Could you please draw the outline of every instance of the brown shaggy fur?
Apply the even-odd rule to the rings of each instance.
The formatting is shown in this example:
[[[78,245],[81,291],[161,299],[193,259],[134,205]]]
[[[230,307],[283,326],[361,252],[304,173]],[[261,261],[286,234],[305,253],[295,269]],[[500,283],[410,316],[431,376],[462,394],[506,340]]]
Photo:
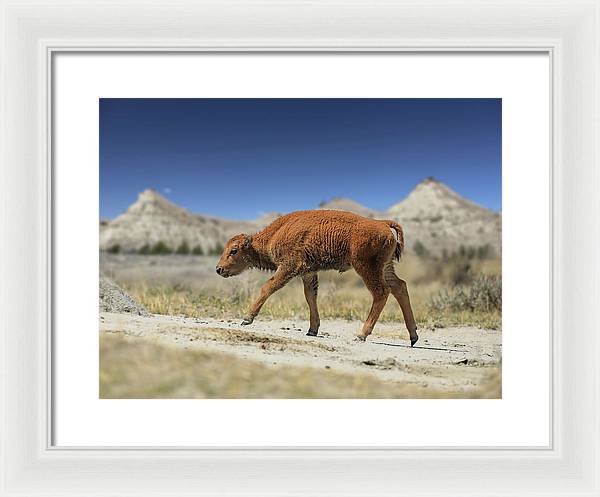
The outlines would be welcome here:
[[[251,324],[268,297],[284,286],[294,277],[302,277],[305,296],[310,309],[310,327],[307,335],[316,335],[320,324],[317,306],[318,271],[334,269],[342,272],[352,268],[360,275],[373,297],[372,307],[360,333],[356,336],[363,341],[370,334],[391,292],[400,305],[409,332],[412,346],[417,340],[416,327],[405,282],[395,275],[392,259],[399,259],[404,247],[403,231],[400,225],[394,221],[369,219],[349,212],[328,210],[296,211],[279,218],[255,235],[239,234],[229,240],[217,265],[217,272],[224,277],[234,276],[251,267],[276,271],[274,275],[263,285],[259,297],[251,307],[242,324]]]

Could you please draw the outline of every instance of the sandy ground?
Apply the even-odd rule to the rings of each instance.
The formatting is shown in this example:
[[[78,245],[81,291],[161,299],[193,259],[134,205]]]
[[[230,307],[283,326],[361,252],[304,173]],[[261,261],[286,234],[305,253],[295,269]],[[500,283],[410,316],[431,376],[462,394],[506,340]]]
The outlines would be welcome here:
[[[470,327],[458,327],[419,331],[420,339],[414,348],[410,347],[406,330],[393,323],[379,323],[366,343],[356,342],[353,338],[362,323],[357,321],[323,320],[318,337],[306,336],[307,323],[299,320],[257,320],[252,325],[241,327],[239,321],[210,319],[200,319],[155,315],[147,317],[124,314],[100,313],[100,333],[120,333],[134,337],[140,337],[188,349],[222,352],[267,365],[308,367],[354,374],[371,374],[382,380],[400,381],[406,384],[439,389],[473,391],[487,381],[492,373],[499,371],[501,364],[501,331],[478,329]]]

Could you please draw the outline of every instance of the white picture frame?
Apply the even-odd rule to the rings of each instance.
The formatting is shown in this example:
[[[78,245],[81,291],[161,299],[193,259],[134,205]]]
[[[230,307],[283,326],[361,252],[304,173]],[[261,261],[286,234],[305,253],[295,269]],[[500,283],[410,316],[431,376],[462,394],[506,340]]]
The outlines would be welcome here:
[[[107,3],[50,1],[1,3],[0,15],[3,28],[0,114],[2,163],[0,171],[1,320],[0,435],[0,495],[80,495],[93,492],[99,495],[179,495],[188,493],[214,495],[378,495],[402,493],[406,495],[600,495],[599,365],[600,345],[596,307],[599,300],[600,176],[597,171],[599,146],[600,4],[597,0],[540,2],[531,0],[507,4],[482,1],[368,2],[364,1],[284,2],[179,2],[147,5],[136,1],[117,0]],[[50,442],[52,330],[51,173],[51,60],[58,51],[523,51],[548,52],[551,61],[552,273],[552,446],[546,449],[309,449],[166,449],[56,448]]]

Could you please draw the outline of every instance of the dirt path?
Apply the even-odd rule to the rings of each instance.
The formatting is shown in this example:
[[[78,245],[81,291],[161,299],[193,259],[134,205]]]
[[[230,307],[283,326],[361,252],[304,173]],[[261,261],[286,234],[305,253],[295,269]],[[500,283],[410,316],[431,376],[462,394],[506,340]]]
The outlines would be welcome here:
[[[269,365],[285,365],[328,369],[353,374],[372,374],[382,380],[391,380],[439,389],[463,390],[467,391],[479,388],[488,379],[490,374],[499,370],[501,359],[501,331],[461,327],[419,331],[420,341],[411,349],[405,329],[399,332],[397,323],[379,323],[366,343],[356,342],[352,338],[362,323],[357,321],[323,320],[318,338],[305,336],[306,323],[292,320],[259,320],[244,328],[236,321],[188,318],[156,315],[148,317],[108,313],[100,313],[100,332],[113,332],[142,337],[188,349],[215,351],[232,354],[240,358]]]

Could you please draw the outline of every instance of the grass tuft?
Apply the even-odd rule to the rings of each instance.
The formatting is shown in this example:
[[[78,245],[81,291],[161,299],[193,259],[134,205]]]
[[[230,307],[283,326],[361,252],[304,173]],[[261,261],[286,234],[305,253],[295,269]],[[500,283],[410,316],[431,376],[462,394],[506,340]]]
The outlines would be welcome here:
[[[448,310],[456,312],[466,311],[477,312],[492,312],[496,311],[501,312],[502,308],[502,294],[501,277],[494,275],[488,275],[482,274],[467,285],[460,285],[450,290],[445,289],[429,300],[429,307],[435,311],[444,311]]]

